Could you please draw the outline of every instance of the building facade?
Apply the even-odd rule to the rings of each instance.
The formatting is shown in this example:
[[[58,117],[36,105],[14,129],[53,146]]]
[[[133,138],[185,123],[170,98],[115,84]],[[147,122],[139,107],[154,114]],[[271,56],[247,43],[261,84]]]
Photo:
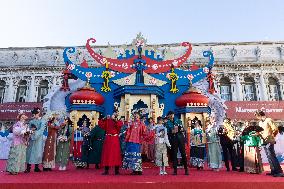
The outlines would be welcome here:
[[[216,91],[225,102],[243,102],[247,103],[252,102],[256,103],[263,102],[277,102],[282,103],[284,96],[284,42],[244,42],[242,43],[208,43],[192,44],[192,52],[190,57],[185,64],[180,67],[183,69],[189,69],[193,67],[203,66],[207,63],[202,56],[202,52],[208,50],[212,51],[215,57],[214,74]],[[64,47],[43,47],[39,48],[10,48],[0,49],[0,103],[3,104],[11,102],[21,103],[32,102],[44,102],[44,97],[49,93],[61,86],[62,80],[62,72],[65,68],[65,64],[62,57]],[[160,45],[152,45],[147,46],[149,52],[154,51],[164,59],[170,59],[178,57],[183,54],[183,50],[179,44],[162,44]],[[116,58],[129,52],[130,47],[125,44],[120,46],[94,46],[95,51],[107,57]],[[88,63],[90,67],[97,67],[101,65],[97,63],[89,56],[85,47],[77,47],[78,51],[75,62],[80,63],[85,59]],[[6,126],[10,124],[12,120],[6,120],[0,117],[0,124]],[[271,111],[279,111],[284,114],[284,110],[280,105],[279,108]],[[228,105],[228,109],[237,109],[237,107],[232,107]],[[279,119],[278,122],[284,121],[284,115],[283,120]],[[1,108],[0,111],[6,111]]]

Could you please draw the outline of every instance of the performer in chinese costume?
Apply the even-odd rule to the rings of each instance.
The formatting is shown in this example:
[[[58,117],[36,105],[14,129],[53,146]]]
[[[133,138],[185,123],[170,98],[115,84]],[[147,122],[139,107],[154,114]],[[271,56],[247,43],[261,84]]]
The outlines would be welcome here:
[[[247,123],[246,127],[242,133],[242,137],[241,138],[243,142],[244,140],[244,171],[248,173],[257,174],[258,174],[262,173],[264,169],[263,168],[262,160],[260,152],[261,140],[260,136],[256,133],[264,130],[261,127],[257,126],[253,126],[249,123]]]
[[[235,134],[231,124],[230,119],[226,118],[224,121],[224,125],[220,126],[218,130],[218,135],[220,138],[220,143],[222,147],[224,160],[227,171],[230,171],[229,160],[230,158],[231,162],[232,170],[235,171],[237,171],[235,160],[236,155],[235,154],[233,148],[234,143],[233,142]]]
[[[204,165],[205,146],[206,141],[206,137],[204,131],[203,133],[202,125],[200,120],[197,120],[195,123],[195,128],[191,130],[190,145],[191,145],[190,152],[190,164],[195,167],[197,168],[197,170],[203,169]]]
[[[54,114],[48,121],[47,124],[48,129],[48,133],[44,148],[43,159],[43,171],[51,171],[53,167],[54,169],[55,167],[55,161],[56,149],[56,145],[57,133],[60,127],[60,126],[57,115]]]
[[[32,131],[28,128],[28,126],[25,122],[28,117],[24,114],[22,113],[18,115],[18,120],[13,126],[12,131],[13,129],[13,134],[14,136],[12,140],[12,143],[8,158],[7,163],[6,171],[13,175],[17,175],[20,172],[24,172],[25,170],[26,156],[27,140],[29,136]]]
[[[128,123],[125,121],[125,117],[123,116],[121,116],[121,121],[123,122],[123,126],[122,126],[119,134],[120,142],[121,151],[122,157],[124,157],[126,144],[125,140],[126,132],[128,127]]]
[[[274,147],[275,143],[276,143],[275,138],[279,132],[278,128],[275,124],[271,118],[266,117],[265,113],[262,111],[257,111],[255,114],[256,117],[259,121],[259,126],[263,128],[263,130],[261,133],[257,133],[263,140],[263,144],[265,152],[269,162],[271,171],[271,172],[267,174],[270,175],[274,177],[284,177],[283,171],[276,156]]]
[[[154,138],[156,137],[150,137],[155,135],[154,129],[155,123],[152,117],[151,116],[148,120],[149,124],[147,126],[147,135],[150,136],[148,140],[147,139],[148,147],[147,157],[149,161],[154,162],[155,158],[155,142]],[[163,122],[163,119],[162,120]]]
[[[208,147],[208,166],[215,171],[219,171],[220,168],[222,168],[222,157],[221,150],[220,139],[217,133],[218,133],[218,131],[217,126],[215,121],[215,117],[210,117],[210,122],[207,127],[206,131],[206,135]]]
[[[156,147],[155,154],[155,161],[156,165],[160,167],[160,175],[166,175],[167,173],[165,169],[166,166],[168,166],[168,162],[167,147],[171,147],[170,143],[168,138],[167,129],[163,124],[163,119],[162,117],[158,117],[157,119],[158,123],[157,124],[154,128],[155,132],[155,143]]]
[[[137,111],[134,115],[134,121],[130,122],[126,134],[126,140],[125,138],[126,144],[125,155],[123,161],[123,168],[125,169],[129,169],[133,171],[131,174],[134,175],[142,175],[142,167],[141,148],[142,140],[146,133],[146,127],[144,123],[140,120],[140,116],[138,112]]]
[[[116,112],[110,117],[111,116],[107,116],[106,120],[105,118],[100,126],[105,132],[106,134],[103,146],[101,161],[101,166],[104,166],[105,170],[103,174],[104,175],[108,175],[109,173],[109,168],[111,167],[115,167],[115,175],[119,175],[119,168],[121,165],[122,160],[121,159],[121,155],[119,137],[119,133],[123,124],[122,122],[118,120],[117,116],[118,116]]]
[[[235,134],[234,139],[234,148],[233,148],[235,152],[233,153],[237,156],[235,157],[236,163],[236,167],[240,167],[239,172],[244,172],[244,142],[245,141],[241,140],[242,133],[245,127],[241,124],[236,122],[236,120],[233,120],[232,123],[232,125],[234,129]],[[246,120],[244,125],[247,125],[248,123]]]
[[[100,127],[97,125],[90,131],[89,138],[89,145],[87,150],[88,150],[86,154],[84,153],[83,157],[83,161],[87,162],[87,168],[89,168],[89,164],[95,164],[96,168],[97,169],[101,168],[100,167],[102,151],[105,135],[105,131]],[[102,123],[100,120],[98,124],[101,125]]]
[[[89,134],[90,130],[89,127],[90,123],[85,119],[77,129],[74,134],[73,156],[73,160],[74,164],[78,169],[82,168],[86,168],[87,164],[87,162],[85,158],[82,157],[87,155],[89,147]]]
[[[46,125],[44,121],[40,116],[41,112],[39,108],[35,108],[31,111],[33,115],[33,119],[30,121],[29,125],[30,129],[36,127],[35,130],[35,132],[30,137],[27,149],[27,155],[26,153],[27,158],[26,163],[27,161],[27,167],[25,171],[26,173],[30,172],[32,163],[33,164],[35,164],[35,168],[34,171],[37,172],[41,172],[38,165],[42,163],[43,155],[43,141],[44,143],[43,135]]]
[[[59,170],[62,171],[66,170],[66,166],[67,166],[70,154],[70,143],[72,135],[72,124],[71,120],[67,117],[65,117],[64,120],[64,122],[62,123],[58,132],[57,143],[56,156],[55,160],[56,162],[59,166]]]
[[[178,162],[177,158],[178,150],[180,151],[182,157],[182,161],[185,171],[185,175],[186,175],[190,174],[188,172],[187,160],[185,150],[186,136],[186,132],[182,124],[181,120],[177,119],[174,117],[174,113],[173,111],[169,111],[167,115],[168,120],[167,121],[165,124],[166,127],[168,132],[169,140],[170,140],[172,153],[173,165],[174,170],[173,175],[177,175],[177,168]]]
[[[8,157],[10,149],[11,143],[12,145],[13,133],[11,131],[11,129],[5,129],[5,127],[3,124],[0,131],[0,159],[8,159]]]

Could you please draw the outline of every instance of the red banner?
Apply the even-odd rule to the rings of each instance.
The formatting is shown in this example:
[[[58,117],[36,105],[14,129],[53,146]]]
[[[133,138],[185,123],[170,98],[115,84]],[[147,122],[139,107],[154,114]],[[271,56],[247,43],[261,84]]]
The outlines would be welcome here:
[[[226,109],[227,115],[230,119],[245,120],[252,120],[256,119],[254,115],[254,114],[257,110],[261,110],[265,112],[267,116],[275,120],[284,120],[284,101],[228,101],[224,104],[228,107],[227,111]]]
[[[28,102],[22,103],[16,102],[13,102],[9,103],[4,103],[0,104],[0,120],[3,121],[12,121],[17,119],[17,114],[18,116],[19,112],[24,112],[30,119],[32,115],[31,112],[31,110],[35,107],[37,107],[42,108],[43,104],[42,103]]]

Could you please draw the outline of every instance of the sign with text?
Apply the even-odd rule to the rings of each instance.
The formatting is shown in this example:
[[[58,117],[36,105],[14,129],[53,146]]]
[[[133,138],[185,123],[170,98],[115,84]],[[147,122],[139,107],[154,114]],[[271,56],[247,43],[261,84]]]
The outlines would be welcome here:
[[[284,101],[228,101],[224,104],[229,108],[225,111],[227,112],[227,116],[232,119],[243,120],[251,120],[256,119],[254,115],[254,114],[257,110],[261,110],[265,112],[268,117],[270,117],[275,120],[284,120]]]
[[[20,112],[24,112],[30,119],[32,115],[31,110],[35,107],[37,107],[42,108],[43,104],[42,103],[28,102],[21,103],[19,102],[12,102],[10,103],[4,103],[0,104],[0,120],[3,121],[12,121],[17,119],[17,116]]]

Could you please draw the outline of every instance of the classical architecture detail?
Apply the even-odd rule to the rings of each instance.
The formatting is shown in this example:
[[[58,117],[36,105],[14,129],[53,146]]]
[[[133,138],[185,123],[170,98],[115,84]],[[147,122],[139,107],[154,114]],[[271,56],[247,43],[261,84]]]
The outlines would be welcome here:
[[[208,63],[208,59],[204,58],[201,54],[208,49],[213,53],[215,60],[215,65],[212,71],[214,75],[216,93],[223,101],[278,101],[284,99],[284,42],[241,42],[239,43],[208,43],[192,44],[192,50],[190,58],[179,67],[182,69],[190,69],[193,64],[197,67],[202,68]],[[66,66],[62,56],[64,47],[32,47],[30,48],[6,48],[0,49],[0,103],[11,102],[44,102],[47,94],[52,94],[59,89],[62,81],[62,72]],[[176,58],[183,55],[187,49],[179,44],[165,44],[161,45],[148,45],[142,53],[142,55],[157,61],[163,61]],[[96,46],[92,47],[95,52],[106,57],[122,60],[133,56],[132,47],[136,44],[115,46],[109,44],[106,46]],[[77,55],[71,58],[73,63],[80,64],[85,59],[90,67],[101,67],[101,64],[95,61],[90,55],[85,47],[77,47]],[[151,110],[150,115],[156,117],[162,115],[164,107],[155,96],[148,95],[147,99],[143,99]],[[130,94],[126,94],[120,103],[119,110],[125,112],[125,116],[129,117],[134,105],[139,99],[132,99]],[[132,84],[135,80],[136,75],[134,74],[127,78],[114,81],[117,85],[124,84]],[[163,81],[149,77],[144,73],[146,83],[156,85],[164,85]]]

